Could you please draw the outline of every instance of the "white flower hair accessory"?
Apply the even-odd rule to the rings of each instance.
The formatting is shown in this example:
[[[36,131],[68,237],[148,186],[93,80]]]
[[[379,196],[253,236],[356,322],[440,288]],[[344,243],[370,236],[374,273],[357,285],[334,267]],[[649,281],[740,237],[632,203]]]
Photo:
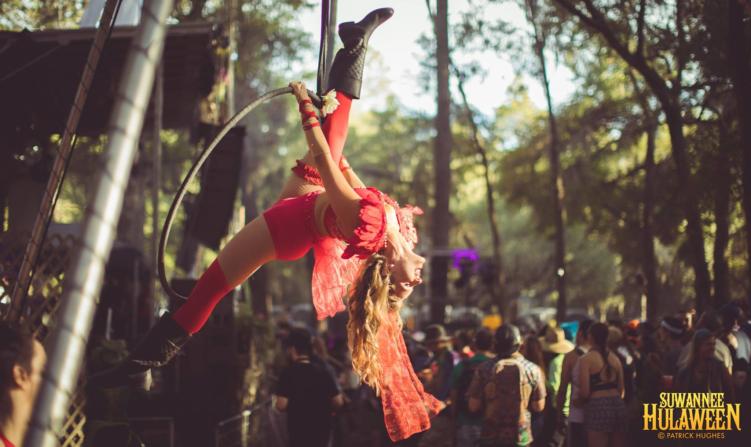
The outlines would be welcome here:
[[[332,89],[326,94],[322,97],[323,105],[321,110],[324,117],[332,113],[337,109],[340,104],[336,97],[336,90]]]

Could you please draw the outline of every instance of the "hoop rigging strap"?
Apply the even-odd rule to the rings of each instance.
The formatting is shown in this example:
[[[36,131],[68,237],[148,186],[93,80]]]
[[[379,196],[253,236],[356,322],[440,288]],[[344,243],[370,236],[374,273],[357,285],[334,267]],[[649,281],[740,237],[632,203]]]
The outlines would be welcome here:
[[[329,35],[328,31],[330,12],[330,0],[322,0],[322,7],[320,31],[320,40],[319,55],[317,77],[317,94],[320,95],[324,93],[323,91],[326,86],[323,85],[328,68],[330,68],[325,65],[328,58],[328,41]]]

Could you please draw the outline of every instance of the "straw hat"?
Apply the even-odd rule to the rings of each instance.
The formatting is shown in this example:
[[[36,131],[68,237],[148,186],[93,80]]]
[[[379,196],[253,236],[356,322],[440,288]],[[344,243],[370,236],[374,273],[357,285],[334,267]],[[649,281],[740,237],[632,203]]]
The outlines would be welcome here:
[[[561,328],[549,326],[546,326],[542,336],[538,337],[542,345],[543,351],[558,354],[564,354],[570,352],[575,348],[574,344],[567,340],[566,340],[564,332]]]

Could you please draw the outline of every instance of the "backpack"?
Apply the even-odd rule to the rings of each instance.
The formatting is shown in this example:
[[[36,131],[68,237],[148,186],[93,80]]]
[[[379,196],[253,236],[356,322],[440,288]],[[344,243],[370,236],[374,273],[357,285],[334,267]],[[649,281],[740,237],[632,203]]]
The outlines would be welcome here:
[[[519,428],[521,420],[528,417],[527,406],[528,402],[522,403],[522,390],[526,388],[533,390],[537,385],[533,377],[526,369],[520,360],[512,358],[505,358],[494,363],[492,370],[492,376],[486,383],[483,390],[485,403],[484,421],[482,435],[483,439],[491,439],[500,444],[517,444],[519,437]]]

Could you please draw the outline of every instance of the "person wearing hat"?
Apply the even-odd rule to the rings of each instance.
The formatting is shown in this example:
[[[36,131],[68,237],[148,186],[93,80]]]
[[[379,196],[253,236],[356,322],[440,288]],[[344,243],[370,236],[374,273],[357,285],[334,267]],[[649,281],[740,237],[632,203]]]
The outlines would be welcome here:
[[[543,328],[539,339],[541,343],[547,370],[546,373],[546,386],[549,394],[556,395],[560,385],[564,355],[574,350],[575,345],[565,338],[565,333],[561,328],[548,325]]]
[[[453,369],[451,383],[451,400],[453,405],[456,425],[456,447],[474,447],[480,435],[482,424],[482,416],[468,411],[468,401],[466,395],[476,370],[480,365],[493,358],[494,354],[491,350],[493,346],[493,332],[485,327],[481,327],[475,332],[472,343],[474,354],[471,358],[463,360]]]
[[[444,326],[440,324],[432,324],[425,328],[425,337],[424,344],[433,355],[437,370],[429,387],[428,391],[441,401],[446,401],[449,396],[451,384],[451,375],[458,357],[452,350],[452,338],[448,335]]]
[[[453,351],[452,346],[453,339],[448,335],[444,326],[439,324],[432,324],[424,328],[424,345],[432,355],[431,374],[422,374],[423,377],[430,376],[425,387],[426,391],[444,404],[444,408],[451,404],[449,400],[451,385],[451,376],[454,366],[459,360],[459,355]],[[442,441],[451,437],[453,430],[453,418],[450,411],[441,411],[431,419],[431,428],[420,441],[420,444],[431,445]]]
[[[574,344],[566,339],[564,329],[550,325],[546,325],[538,338],[541,344],[546,368],[546,387],[549,400],[543,417],[541,438],[546,441],[557,438],[556,445],[561,444],[565,438],[565,434],[561,431],[556,434],[558,412],[563,409],[557,409],[557,403],[555,399],[561,384],[563,361],[566,354],[574,350]],[[564,402],[565,412],[568,412],[569,393]]]
[[[531,427],[531,411],[540,412],[545,408],[545,399],[546,393],[542,371],[538,366],[523,357],[519,352],[522,338],[518,328],[510,324],[504,324],[495,332],[494,343],[495,358],[480,365],[477,369],[468,391],[468,407],[471,412],[481,412],[482,424],[479,447],[527,446],[533,442]]]
[[[666,375],[672,376],[677,373],[677,366],[683,347],[682,340],[684,335],[685,329],[681,320],[671,316],[662,318],[658,331],[658,339],[661,343],[662,347],[663,370]]]

